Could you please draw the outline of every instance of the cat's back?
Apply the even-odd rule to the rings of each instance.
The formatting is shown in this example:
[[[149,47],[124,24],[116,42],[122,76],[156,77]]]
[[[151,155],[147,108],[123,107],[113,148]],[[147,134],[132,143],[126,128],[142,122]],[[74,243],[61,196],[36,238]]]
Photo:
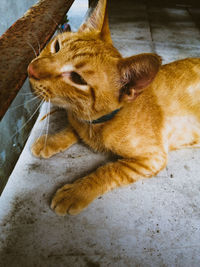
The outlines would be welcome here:
[[[157,98],[159,104],[164,112],[169,115],[176,113],[180,113],[184,112],[189,109],[195,111],[196,109],[200,111],[199,107],[200,99],[200,58],[186,58],[188,59],[179,60],[162,66],[159,72],[151,86],[153,91]]]
[[[200,58],[188,58],[163,65],[155,80],[152,85],[152,89],[157,98],[157,102],[162,110],[163,118],[163,135],[166,143],[168,143],[169,149],[176,149],[190,145],[192,146],[198,144],[200,141]]]

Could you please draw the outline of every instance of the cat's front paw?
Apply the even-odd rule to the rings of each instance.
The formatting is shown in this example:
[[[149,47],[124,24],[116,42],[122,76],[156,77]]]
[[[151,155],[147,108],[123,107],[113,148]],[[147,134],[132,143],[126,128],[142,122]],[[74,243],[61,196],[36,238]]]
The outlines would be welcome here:
[[[56,145],[53,141],[51,137],[47,135],[42,135],[44,136],[39,137],[32,146],[31,149],[32,154],[37,157],[48,158],[59,152],[59,151],[56,146]]]
[[[51,207],[58,215],[62,215],[63,216],[66,214],[75,215],[79,213],[90,204],[90,202],[94,199],[90,196],[93,196],[88,191],[83,184],[79,183],[74,183],[72,184],[67,184],[58,190],[52,200]]]

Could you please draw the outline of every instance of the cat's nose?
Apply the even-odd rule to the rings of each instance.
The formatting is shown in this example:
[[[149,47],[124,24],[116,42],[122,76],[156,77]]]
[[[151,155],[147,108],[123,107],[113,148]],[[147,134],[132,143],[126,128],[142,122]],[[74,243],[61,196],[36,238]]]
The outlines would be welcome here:
[[[35,69],[34,70],[33,64],[29,64],[28,69],[27,68],[29,78],[39,79],[39,75]]]

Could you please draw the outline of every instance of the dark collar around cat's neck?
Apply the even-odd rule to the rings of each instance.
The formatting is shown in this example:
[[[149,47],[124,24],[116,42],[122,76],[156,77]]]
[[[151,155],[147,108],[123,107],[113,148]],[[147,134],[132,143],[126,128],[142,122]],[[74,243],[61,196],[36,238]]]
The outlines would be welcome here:
[[[121,108],[120,108],[118,109],[117,109],[108,114],[105,115],[95,120],[91,121],[86,121],[90,124],[96,124],[105,122],[110,120],[119,112]]]

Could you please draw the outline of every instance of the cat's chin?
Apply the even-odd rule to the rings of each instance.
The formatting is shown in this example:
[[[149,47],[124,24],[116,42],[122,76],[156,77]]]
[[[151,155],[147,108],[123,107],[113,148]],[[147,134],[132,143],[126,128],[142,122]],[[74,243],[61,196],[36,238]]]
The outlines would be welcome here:
[[[56,97],[56,98],[51,99],[51,103],[54,104],[54,105],[67,110],[70,109],[70,104],[69,104],[65,101],[64,101],[61,99]]]

